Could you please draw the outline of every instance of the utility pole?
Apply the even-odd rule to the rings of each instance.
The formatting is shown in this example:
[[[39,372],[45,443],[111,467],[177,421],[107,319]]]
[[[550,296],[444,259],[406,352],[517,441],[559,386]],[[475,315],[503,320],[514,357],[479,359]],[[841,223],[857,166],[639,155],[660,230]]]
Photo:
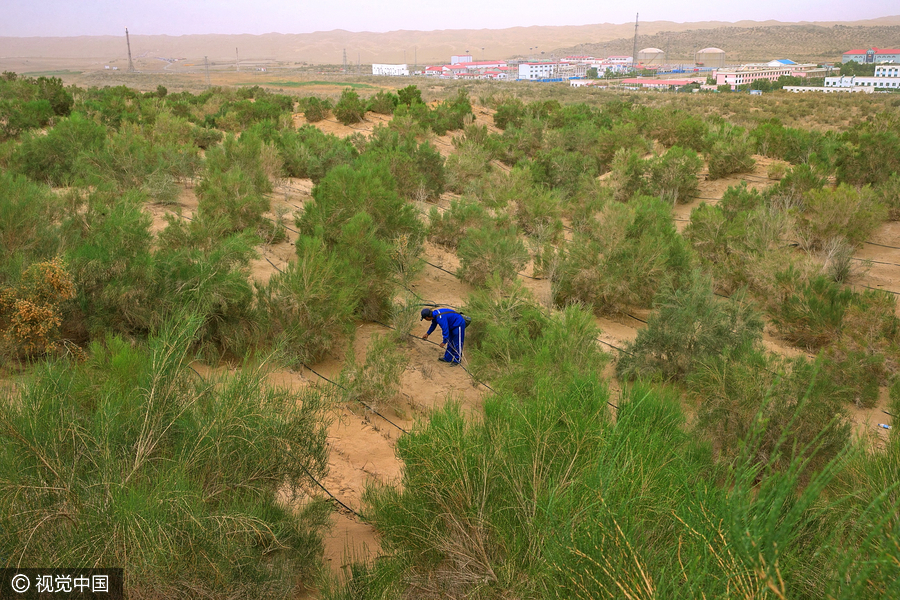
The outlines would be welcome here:
[[[635,30],[633,45],[632,68],[633,71],[636,71],[635,66],[636,62],[638,30],[638,23],[639,13],[636,13]]]
[[[135,72],[134,66],[133,66],[131,50],[130,45],[130,39],[127,27],[125,30],[126,34],[126,38],[128,51],[128,57],[129,61],[128,72],[131,73]]]
[[[211,86],[210,82],[209,71],[208,56],[204,56],[205,66],[206,77],[207,83],[207,89]]]
[[[236,46],[236,72],[239,72],[239,60],[238,49]]]
[[[347,55],[345,47],[343,50],[343,72],[347,73]]]

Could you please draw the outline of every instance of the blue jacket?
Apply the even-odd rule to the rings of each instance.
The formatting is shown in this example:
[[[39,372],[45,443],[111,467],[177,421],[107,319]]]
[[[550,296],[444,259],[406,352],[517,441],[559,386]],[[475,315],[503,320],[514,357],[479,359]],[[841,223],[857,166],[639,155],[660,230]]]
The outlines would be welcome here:
[[[433,319],[430,327],[427,333],[429,335],[435,330],[438,325],[441,327],[444,343],[448,342],[452,330],[459,328],[465,329],[465,321],[463,317],[453,309],[447,308],[440,308],[432,310],[432,315]]]

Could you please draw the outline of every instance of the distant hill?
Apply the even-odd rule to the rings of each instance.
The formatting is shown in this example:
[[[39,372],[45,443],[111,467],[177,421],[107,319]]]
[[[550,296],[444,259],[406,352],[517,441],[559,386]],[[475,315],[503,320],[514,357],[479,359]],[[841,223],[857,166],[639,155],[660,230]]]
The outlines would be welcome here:
[[[422,64],[447,62],[451,55],[469,52],[476,58],[548,57],[571,53],[610,54],[631,54],[634,23],[556,27],[542,26],[489,30],[396,31],[383,33],[335,31],[300,34],[162,36],[131,31],[131,46],[135,67],[146,72],[176,72],[184,63],[203,64],[206,56],[212,64],[234,65],[238,54],[242,65],[267,64],[342,64],[345,49],[348,63],[403,62]],[[667,49],[674,58],[692,59],[695,50],[714,45],[743,60],[757,60],[785,57],[796,59],[839,60],[841,52],[853,47],[900,46],[900,16],[842,24],[827,22],[791,24],[769,21],[675,23],[667,21],[649,21],[640,23],[639,48],[651,46]],[[50,38],[22,38],[0,37],[0,70],[27,72],[57,69],[93,70],[116,67],[127,68],[128,60],[124,32],[122,36]],[[176,64],[161,59],[185,59]]]
[[[668,62],[692,61],[697,50],[711,46],[725,50],[728,62],[748,62],[787,58],[800,62],[817,62],[840,61],[842,53],[850,49],[875,47],[890,48],[900,47],[900,25],[875,26],[841,25],[826,26],[810,24],[792,25],[785,24],[772,26],[738,27],[733,26],[681,31],[661,31],[651,35],[638,35],[638,50],[650,47],[665,50]],[[557,55],[580,54],[603,56],[618,54],[632,55],[634,37],[624,37],[619,39],[603,42],[581,44],[554,50]]]

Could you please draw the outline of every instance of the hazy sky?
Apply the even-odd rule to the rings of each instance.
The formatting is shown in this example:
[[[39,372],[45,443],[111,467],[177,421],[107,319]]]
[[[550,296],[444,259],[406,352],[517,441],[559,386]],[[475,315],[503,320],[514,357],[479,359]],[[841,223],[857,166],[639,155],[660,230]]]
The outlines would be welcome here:
[[[389,2],[363,0],[0,0],[0,36],[30,37],[37,36],[120,35],[126,26],[135,35],[165,34],[170,35],[217,33],[227,34],[302,33],[340,29],[352,31],[373,31],[501,28],[537,25],[571,25],[633,22],[637,11],[643,21],[665,20],[678,22],[755,20],[802,21],[852,21],[900,14],[899,0],[858,0],[854,2],[831,0],[759,0],[738,3],[727,0],[646,0],[641,3],[601,3],[584,0],[570,0],[561,3],[526,0],[458,0],[454,2],[427,0],[393,0]]]

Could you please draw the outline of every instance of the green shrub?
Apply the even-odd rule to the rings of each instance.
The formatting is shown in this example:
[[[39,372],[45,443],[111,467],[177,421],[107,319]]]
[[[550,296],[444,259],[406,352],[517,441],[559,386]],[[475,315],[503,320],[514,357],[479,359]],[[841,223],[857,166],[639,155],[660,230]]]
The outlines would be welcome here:
[[[382,240],[391,240],[402,234],[421,240],[422,227],[414,207],[406,202],[397,194],[393,177],[385,165],[362,162],[357,169],[342,165],[333,168],[313,190],[313,201],[305,204],[303,213],[297,220],[297,226],[304,235],[316,235],[318,230],[329,245],[334,244],[341,235],[342,228],[359,212],[365,212],[372,217],[376,235]]]
[[[655,301],[655,310],[648,320],[647,327],[639,330],[637,339],[626,346],[626,352],[617,363],[617,373],[624,378],[656,378],[666,380],[679,380],[693,372],[702,364],[712,358],[725,355],[731,360],[738,360],[760,344],[763,324],[759,314],[750,302],[740,293],[727,300],[720,300],[715,297],[710,279],[695,270],[689,283],[680,289],[664,286]]]
[[[414,104],[423,104],[421,92],[415,85],[410,85],[398,90],[398,98],[399,102],[407,106],[410,106]]]
[[[422,201],[437,198],[443,192],[445,185],[444,159],[430,142],[419,143],[410,132],[401,136],[398,131],[387,127],[376,127],[367,142],[360,163],[382,164],[394,178],[396,190],[403,198]]]
[[[458,194],[462,194],[479,185],[481,180],[490,169],[490,151],[481,145],[468,141],[463,143],[446,159],[445,166],[447,181],[447,189]]]
[[[436,207],[432,207],[429,214],[429,227],[427,233],[428,239],[432,242],[453,249],[458,247],[461,239],[466,235],[469,229],[483,226],[490,217],[480,204],[465,199],[451,200],[449,209],[442,211]]]
[[[896,173],[889,178],[886,182],[874,189],[876,200],[886,207],[887,211],[887,217],[889,220],[896,221],[900,220],[900,173]]]
[[[469,229],[460,242],[457,253],[460,260],[460,266],[456,276],[474,286],[484,286],[493,276],[503,281],[513,280],[529,260],[529,255],[524,245],[518,236],[518,231],[514,225],[504,225],[500,223],[487,223],[481,227]]]
[[[514,216],[517,224],[522,232],[528,235],[547,242],[556,242],[560,239],[563,229],[561,218],[561,202],[558,194],[552,191],[539,188],[533,188],[530,193],[522,195],[515,203]]]
[[[609,178],[609,185],[613,192],[613,198],[619,202],[628,202],[636,195],[645,190],[645,180],[644,176],[648,166],[647,162],[641,159],[637,152],[622,148],[616,152],[611,165],[611,172]]]
[[[398,411],[399,379],[406,367],[408,358],[391,336],[381,336],[375,335],[367,347],[364,363],[357,364],[354,351],[351,347],[347,353],[347,360],[339,379],[341,386],[341,398],[345,403],[360,403],[369,408],[376,410],[386,405]]]
[[[153,237],[150,231],[151,217],[141,209],[145,198],[140,192],[132,191],[120,196],[116,193],[97,191],[81,199],[65,227],[71,239],[67,259],[76,282],[77,292],[76,302],[84,319],[87,330],[102,339],[107,331],[127,335],[145,335],[162,320],[154,317],[155,310],[163,311],[162,298],[154,297],[155,265],[152,252]],[[163,293],[173,293],[175,289]]]
[[[105,145],[106,129],[78,113],[74,113],[71,117],[63,119],[44,135],[26,133],[22,138],[22,142],[12,160],[14,168],[35,181],[48,183],[59,186],[68,185],[77,181],[80,176],[75,166],[81,153],[93,153]]]
[[[525,105],[519,98],[511,98],[497,105],[493,116],[493,120],[496,127],[502,130],[505,130],[510,127],[521,127],[525,117]]]
[[[575,301],[590,306],[599,314],[619,312],[630,306],[649,306],[663,282],[672,281],[677,287],[690,273],[692,259],[688,245],[674,228],[669,207],[657,199],[638,196],[628,205],[608,201],[595,217],[583,224],[584,233],[577,233],[561,254],[559,263],[552,278],[554,303],[561,306]]]
[[[424,230],[414,208],[399,197],[395,190],[394,182],[386,166],[362,161],[357,169],[341,166],[334,168],[313,190],[314,201],[306,203],[303,214],[297,219],[297,226],[302,235],[321,238],[329,252],[336,252],[346,264],[347,276],[359,283],[359,301],[356,305],[358,315],[370,319],[384,319],[391,307],[394,282],[409,276],[419,253]]]
[[[797,281],[797,273],[791,269],[777,275],[781,291],[780,298],[773,298],[770,310],[773,322],[784,337],[790,342],[812,350],[819,348],[837,338],[840,332],[844,314],[854,298],[854,293],[822,276],[813,278],[807,282]]]
[[[18,261],[30,262],[34,259],[50,258],[57,250],[59,242],[59,222],[63,207],[60,198],[52,193],[46,186],[33,183],[23,176],[0,170],[0,258],[0,285],[14,275],[15,265]]]
[[[752,171],[756,161],[752,158],[753,150],[753,144],[749,137],[734,130],[730,130],[715,137],[710,146],[707,156],[709,179],[714,180],[736,173],[743,173]]]
[[[386,115],[392,115],[399,102],[399,97],[391,92],[382,91],[380,91],[370,98],[367,107],[368,111]]]
[[[860,191],[842,183],[833,190],[829,189],[813,190],[806,194],[803,211],[798,213],[796,219],[796,233],[802,245],[807,249],[820,250],[831,239],[841,236],[854,246],[861,245],[886,218],[886,210],[876,199],[871,189],[867,187]]]
[[[808,164],[801,164],[790,168],[782,178],[778,186],[775,188],[773,193],[786,196],[792,200],[803,200],[809,192],[821,189],[827,185],[827,178],[825,177]]]
[[[216,144],[222,141],[224,134],[218,130],[206,127],[195,127],[193,130],[193,137],[194,143],[199,149],[207,150]]]
[[[331,103],[328,99],[322,99],[314,97],[307,97],[302,103],[304,116],[309,124],[325,120],[332,108]]]
[[[263,214],[270,209],[270,199],[265,195],[272,191],[271,180],[280,172],[281,164],[274,146],[263,143],[258,137],[246,134],[239,139],[232,137],[227,138],[223,144],[207,152],[205,176],[197,188],[199,203],[198,220],[214,225],[220,233],[240,232],[249,229],[255,233],[269,227],[268,222],[264,222]]]
[[[333,111],[335,116],[339,122],[345,125],[351,125],[362,121],[365,115],[366,107],[355,90],[351,88],[345,88],[342,92],[340,99],[335,106]]]
[[[334,166],[350,164],[359,154],[352,144],[331,134],[327,134],[312,125],[305,125],[296,131],[292,130],[283,131],[276,141],[283,164],[283,172],[287,177],[310,178],[317,184]]]
[[[139,597],[188,597],[193,595],[291,598],[302,584],[311,582],[322,546],[321,533],[329,518],[326,505],[315,502],[291,509],[283,501],[301,497],[311,475],[321,479],[327,468],[322,398],[268,388],[264,374],[249,368],[236,375],[203,382],[189,369],[191,344],[203,318],[181,316],[141,348],[114,336],[91,346],[87,362],[62,361],[41,366],[13,397],[5,396],[0,407],[0,475],[5,483],[0,502],[0,553],[25,563],[57,567],[111,565],[124,568],[129,594]]]
[[[736,360],[734,356],[711,357],[687,378],[687,385],[700,401],[698,428],[715,443],[726,460],[732,460],[741,453],[746,442],[758,427],[759,444],[754,459],[760,463],[783,470],[792,459],[792,455],[778,453],[779,445],[796,449],[805,459],[813,461],[809,469],[816,470],[842,450],[849,440],[850,427],[843,406],[843,392],[846,381],[835,378],[831,368],[822,361],[809,361],[803,357],[788,359],[755,351]]]
[[[258,300],[265,323],[265,339],[273,340],[273,346],[280,349],[281,355],[289,364],[315,364],[329,354],[336,354],[355,329],[353,317],[359,298],[358,283],[349,277],[339,254],[328,252],[317,238],[301,237],[297,242],[297,260],[289,262],[283,271],[272,276],[267,285],[258,290]]]
[[[658,196],[662,200],[673,204],[686,203],[698,194],[698,183],[697,176],[702,167],[702,162],[694,150],[682,148],[676,145],[671,147],[665,154],[651,161],[649,167],[649,188],[652,194]]]

